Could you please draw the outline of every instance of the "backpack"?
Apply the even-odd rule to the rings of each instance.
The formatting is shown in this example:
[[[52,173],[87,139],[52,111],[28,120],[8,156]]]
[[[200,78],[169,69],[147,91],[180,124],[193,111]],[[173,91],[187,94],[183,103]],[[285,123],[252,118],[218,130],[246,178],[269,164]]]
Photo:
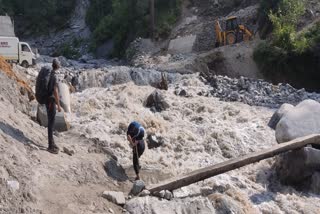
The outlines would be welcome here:
[[[40,71],[36,80],[36,93],[35,95],[37,100],[39,104],[46,104],[49,95],[48,88],[49,83],[51,75],[51,68],[48,66],[44,66],[46,67],[42,67]]]

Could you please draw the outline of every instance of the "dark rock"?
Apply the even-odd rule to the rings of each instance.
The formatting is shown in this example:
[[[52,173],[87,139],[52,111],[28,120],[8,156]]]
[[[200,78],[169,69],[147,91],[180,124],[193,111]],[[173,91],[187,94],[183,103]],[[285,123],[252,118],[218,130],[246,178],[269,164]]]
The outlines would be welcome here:
[[[146,107],[151,108],[152,110],[160,112],[165,110],[169,108],[170,107],[168,103],[165,100],[163,95],[160,90],[156,90],[150,95],[149,95],[146,101]]]
[[[186,90],[182,89],[178,94],[180,96],[187,96],[187,94]]]
[[[315,149],[310,147],[307,147],[302,149],[293,151],[292,152],[288,152],[277,157],[275,164],[275,169],[281,183],[286,184],[292,185],[299,186],[310,183],[310,178],[316,171],[320,169],[320,150]]]
[[[159,137],[155,135],[148,135],[147,139],[148,141],[148,148],[150,149],[157,148],[163,145],[164,143],[164,141],[162,137]]]
[[[145,184],[142,180],[138,180],[136,181],[135,181],[131,190],[130,193],[131,194],[136,196],[137,195],[141,192],[143,192],[141,191],[145,188]]]

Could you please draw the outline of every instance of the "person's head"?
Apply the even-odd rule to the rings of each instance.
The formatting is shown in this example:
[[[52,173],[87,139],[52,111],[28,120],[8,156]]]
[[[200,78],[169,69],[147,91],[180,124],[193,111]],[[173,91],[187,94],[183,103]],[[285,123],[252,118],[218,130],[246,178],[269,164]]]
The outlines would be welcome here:
[[[52,63],[52,67],[54,71],[59,69],[60,67],[60,63],[58,59],[54,59]]]

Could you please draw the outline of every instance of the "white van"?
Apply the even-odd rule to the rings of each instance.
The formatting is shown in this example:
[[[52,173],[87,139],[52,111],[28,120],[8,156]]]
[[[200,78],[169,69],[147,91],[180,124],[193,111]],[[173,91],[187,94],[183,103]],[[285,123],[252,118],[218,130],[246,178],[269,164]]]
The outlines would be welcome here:
[[[8,62],[12,62],[17,63],[26,68],[32,65],[35,65],[36,61],[36,54],[34,54],[28,43],[23,42],[19,42],[19,39],[16,37],[1,37],[0,35],[0,56],[3,56]]]

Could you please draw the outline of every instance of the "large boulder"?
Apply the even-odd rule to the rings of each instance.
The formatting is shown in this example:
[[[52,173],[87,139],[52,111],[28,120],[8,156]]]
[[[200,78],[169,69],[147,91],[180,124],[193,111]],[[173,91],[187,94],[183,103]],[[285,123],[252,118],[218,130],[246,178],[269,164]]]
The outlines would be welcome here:
[[[60,132],[67,131],[70,129],[70,125],[66,119],[65,116],[64,112],[59,112],[57,111],[55,119],[55,124],[54,128],[55,130]],[[48,125],[47,113],[45,105],[38,105],[37,114],[37,120],[40,124],[42,126],[47,127]]]
[[[160,112],[165,110],[169,108],[169,105],[165,100],[164,96],[160,90],[156,90],[151,94],[149,95],[146,101],[146,107],[151,108],[152,111],[156,112]]]
[[[294,108],[294,106],[290,104],[286,104],[286,103],[282,105],[273,115],[268,123],[268,126],[273,129],[275,130],[277,126],[277,125],[283,116]]]
[[[281,155],[276,158],[275,167],[278,177],[281,183],[291,185],[300,186],[306,183],[309,183],[311,177],[316,170],[320,168],[320,150],[315,149],[310,147],[307,147],[302,149],[286,153]]]
[[[59,91],[60,101],[61,106],[66,113],[71,113],[71,105],[70,90],[69,85],[64,81],[60,81],[62,82],[58,82],[58,87]]]
[[[276,158],[275,167],[276,172],[279,179],[281,183],[288,185],[292,185],[299,188],[305,188],[319,195],[320,189],[320,150],[308,147],[301,149],[286,153],[281,155]]]
[[[286,109],[284,110],[283,115],[280,120],[276,126],[276,139],[278,143],[286,142],[294,139],[312,134],[320,134],[320,104],[313,100],[304,100],[303,102],[299,103],[296,107],[292,108],[288,106],[282,109]]]

